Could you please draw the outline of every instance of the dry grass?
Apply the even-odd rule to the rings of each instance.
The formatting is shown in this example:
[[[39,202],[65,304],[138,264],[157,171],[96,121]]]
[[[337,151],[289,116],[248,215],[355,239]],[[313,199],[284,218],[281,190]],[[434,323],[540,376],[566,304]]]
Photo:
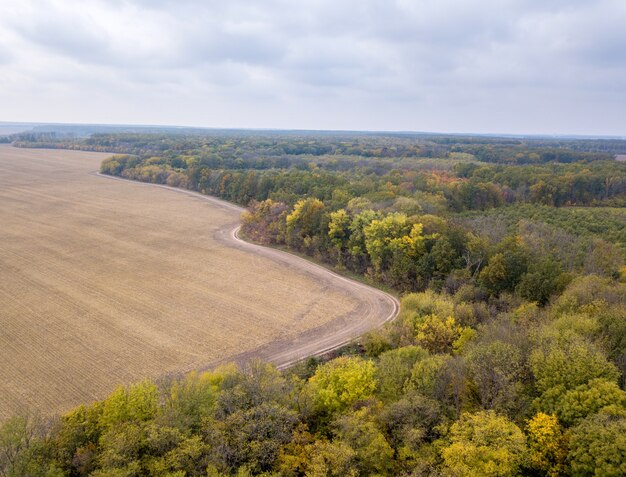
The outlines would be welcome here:
[[[358,301],[346,293],[330,290],[324,282],[266,258],[225,246],[213,239],[215,231],[238,220],[238,214],[192,197],[144,185],[104,179],[87,173],[97,170],[104,154],[69,151],[29,150],[0,146],[0,419],[27,406],[48,413],[62,411],[80,403],[102,398],[119,384],[196,368],[318,326],[355,311]]]

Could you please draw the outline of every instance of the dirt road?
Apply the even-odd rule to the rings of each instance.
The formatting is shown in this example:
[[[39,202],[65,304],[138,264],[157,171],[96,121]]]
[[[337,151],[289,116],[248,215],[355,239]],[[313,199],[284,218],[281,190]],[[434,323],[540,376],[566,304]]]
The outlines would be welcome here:
[[[378,289],[347,278],[312,262],[287,252],[246,242],[237,235],[240,228],[238,220],[219,229],[214,236],[219,242],[246,252],[265,257],[291,268],[298,272],[303,272],[314,279],[324,281],[328,286],[354,296],[358,302],[358,308],[348,316],[344,316],[322,326],[307,331],[289,339],[279,339],[253,350],[220,361],[224,362],[233,361],[243,364],[251,359],[257,358],[274,363],[278,368],[283,369],[307,357],[321,355],[343,346],[360,336],[394,319],[399,311],[399,302],[395,297]],[[148,187],[157,187],[204,200],[216,206],[241,214],[245,209],[229,202],[199,193],[157,184],[140,183]],[[95,173],[100,178],[138,183],[121,178]]]

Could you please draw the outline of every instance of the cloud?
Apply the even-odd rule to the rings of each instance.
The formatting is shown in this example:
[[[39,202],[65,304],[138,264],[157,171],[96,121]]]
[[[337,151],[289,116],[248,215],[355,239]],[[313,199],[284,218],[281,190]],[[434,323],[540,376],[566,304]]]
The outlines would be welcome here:
[[[215,126],[424,130],[498,132],[624,133],[624,123],[619,121],[626,105],[626,70],[622,59],[626,36],[626,3],[620,0],[355,0],[253,1],[149,0],[56,1],[6,2],[0,6],[0,42],[9,52],[0,51],[0,100],[3,104],[4,119],[112,122],[176,123]]]
[[[6,50],[0,49],[0,65],[7,65],[12,62],[13,58],[13,56],[10,52]]]

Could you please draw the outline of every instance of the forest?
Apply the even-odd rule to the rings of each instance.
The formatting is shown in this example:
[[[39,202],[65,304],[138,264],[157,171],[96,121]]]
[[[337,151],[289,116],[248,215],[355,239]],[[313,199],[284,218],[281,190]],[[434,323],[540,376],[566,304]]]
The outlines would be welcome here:
[[[411,476],[625,476],[626,472],[626,164],[613,158],[626,149],[626,140],[473,137],[395,134],[214,132],[203,134],[95,134],[83,140],[32,135],[11,137],[15,145],[107,151],[115,154],[101,164],[101,173],[197,191],[244,205],[241,234],[248,240],[302,254],[346,274],[383,287],[402,296],[399,318],[331,356],[310,359],[284,371],[258,361],[240,369],[233,365],[121,387],[103,401],[86,404],[52,420],[25,413],[11,419],[0,427],[0,475],[11,476]]]

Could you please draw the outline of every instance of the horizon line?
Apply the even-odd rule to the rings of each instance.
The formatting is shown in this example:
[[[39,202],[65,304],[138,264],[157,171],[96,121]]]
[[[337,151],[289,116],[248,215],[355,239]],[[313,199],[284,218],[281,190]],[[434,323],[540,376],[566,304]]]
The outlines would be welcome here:
[[[527,133],[467,132],[451,132],[410,130],[338,129],[291,128],[261,127],[227,127],[160,124],[126,123],[64,122],[8,121],[0,120],[0,126],[62,126],[69,127],[73,126],[94,127],[125,128],[137,128],[148,129],[153,128],[179,130],[233,131],[309,133],[360,134],[374,134],[379,135],[384,134],[436,136],[473,136],[511,138],[548,138],[571,139],[605,139],[626,140],[626,135],[617,135],[554,133]]]

